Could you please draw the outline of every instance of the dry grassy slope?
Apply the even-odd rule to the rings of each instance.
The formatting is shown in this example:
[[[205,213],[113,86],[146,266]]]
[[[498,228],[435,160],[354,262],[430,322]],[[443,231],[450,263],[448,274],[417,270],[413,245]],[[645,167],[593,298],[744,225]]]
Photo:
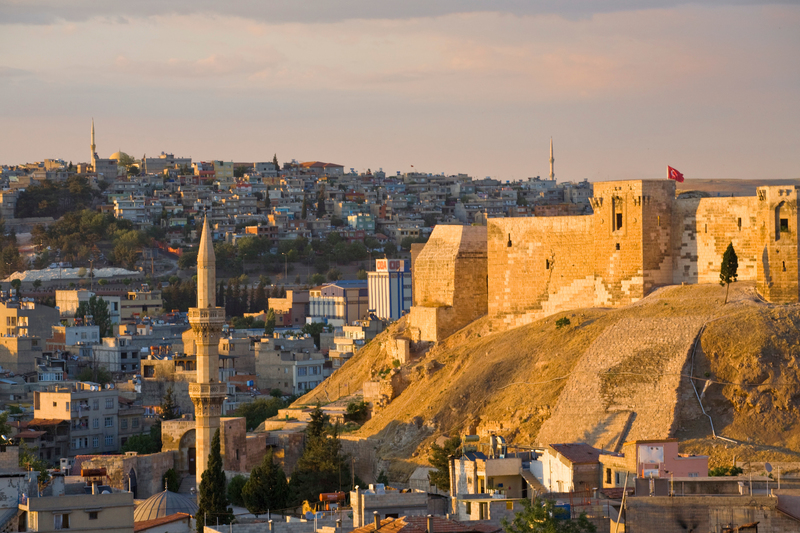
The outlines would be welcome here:
[[[709,453],[723,462],[734,455],[759,457],[782,452],[781,460],[800,460],[800,435],[795,431],[800,403],[800,372],[795,364],[800,350],[800,306],[769,305],[759,300],[752,285],[741,283],[732,286],[730,302],[723,307],[724,290],[716,285],[675,286],[659,289],[637,304],[621,309],[587,309],[563,313],[508,331],[492,332],[489,319],[480,319],[429,350],[423,357],[401,368],[407,387],[397,398],[362,427],[358,435],[374,438],[379,458],[394,461],[395,472],[410,472],[411,463],[424,461],[430,441],[441,435],[495,427],[513,443],[532,444],[543,421],[548,418],[569,374],[594,340],[607,328],[625,317],[663,317],[707,315],[713,317],[702,337],[694,374],[736,385],[710,385],[705,398],[719,434],[745,441],[750,438],[755,445],[744,447],[711,440],[709,423],[699,413],[687,378],[682,381],[684,405],[677,408],[683,420],[677,436],[688,441],[687,450]],[[403,331],[402,320],[376,339],[314,391],[300,400],[304,404],[332,401],[345,392],[348,382],[352,392],[376,370],[391,367],[391,359],[382,346],[391,335]],[[564,315],[572,321],[569,328],[555,329],[555,321]]]

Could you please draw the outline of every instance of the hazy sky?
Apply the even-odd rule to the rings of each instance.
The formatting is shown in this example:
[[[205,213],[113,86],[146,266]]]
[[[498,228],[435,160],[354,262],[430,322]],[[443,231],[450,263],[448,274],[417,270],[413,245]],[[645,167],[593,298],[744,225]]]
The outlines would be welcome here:
[[[554,139],[558,180],[662,178],[669,163],[690,178],[800,178],[800,5],[796,1],[780,3],[733,1],[694,2],[615,0],[400,0],[300,0],[228,2],[201,0],[0,0],[0,163],[15,164],[51,158],[88,161],[90,118],[95,117],[98,153],[103,158],[120,149],[136,157],[167,152],[197,160],[263,161],[272,159],[323,160],[362,170],[447,172],[514,180],[548,173],[548,138]]]

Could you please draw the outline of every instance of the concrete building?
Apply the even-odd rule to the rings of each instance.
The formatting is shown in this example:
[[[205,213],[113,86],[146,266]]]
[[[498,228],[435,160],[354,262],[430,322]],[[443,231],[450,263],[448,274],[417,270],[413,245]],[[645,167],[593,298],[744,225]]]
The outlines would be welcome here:
[[[66,351],[77,352],[78,350],[72,347],[96,344],[100,342],[100,337],[99,326],[93,325],[88,326],[52,326],[52,336],[46,340],[46,347],[48,351]]]
[[[351,323],[365,317],[369,311],[368,284],[366,280],[341,280],[310,289],[309,306],[309,322],[325,322],[340,326]]]
[[[395,489],[385,489],[382,484],[369,485],[369,489],[365,490],[356,487],[356,490],[350,492],[350,498],[353,514],[353,527],[357,528],[373,522],[377,516],[379,520],[385,518],[395,518],[411,516],[425,516],[429,514],[428,493],[420,491],[402,492]]]
[[[74,317],[78,307],[81,303],[88,302],[92,296],[97,295],[92,291],[80,288],[76,290],[55,290],[56,302],[56,306],[60,314],[60,318],[70,318]],[[100,298],[107,302],[112,324],[120,324],[120,314],[121,300],[119,296],[101,295]]]
[[[52,385],[45,391],[34,391],[34,420],[69,421],[69,450],[61,450],[61,456],[72,457],[89,452],[94,453],[108,453],[118,451],[120,445],[119,438],[119,409],[118,392],[114,389],[105,389],[96,384],[78,382],[70,384]]]
[[[305,291],[287,290],[285,298],[268,298],[268,308],[273,310],[276,315],[276,327],[302,327],[305,323],[306,318],[309,314],[310,304],[309,306],[310,298],[309,291]]]
[[[387,320],[397,320],[410,310],[413,304],[412,289],[412,275],[409,262],[397,259],[376,259],[376,271],[368,273],[368,287],[369,309],[376,317]]]
[[[330,373],[330,368],[326,368],[326,362],[323,354],[315,348],[312,337],[297,337],[285,338],[278,336],[271,338],[265,338],[254,344],[256,379],[257,387],[262,390],[280,389],[284,394],[303,394],[320,384]]]
[[[708,476],[708,456],[683,455],[678,452],[678,439],[658,439],[656,440],[640,440],[624,443],[621,454],[604,452],[599,455],[602,475],[602,487],[621,487],[625,485],[626,475],[628,479],[628,487],[632,486],[634,478],[704,478]]]
[[[50,337],[52,326],[59,323],[59,316],[58,311],[51,307],[45,306],[26,299],[20,300],[10,300],[0,301],[0,335],[12,337],[36,337],[43,339]]]
[[[600,470],[599,456],[604,451],[582,443],[569,443],[565,444],[553,444],[545,447],[544,452],[538,460],[541,464],[541,477],[535,476],[549,492],[565,493],[569,492],[588,491],[599,486]]]
[[[65,530],[89,533],[133,533],[133,512],[134,508],[133,493],[125,491],[117,491],[106,486],[101,487],[95,481],[87,493],[83,484],[75,484],[65,485],[63,473],[55,473],[51,487],[41,495],[34,493],[28,495],[19,505],[25,525],[23,531],[38,532],[60,531]]]
[[[160,290],[150,289],[147,284],[143,284],[140,290],[129,291],[125,299],[121,301],[120,314],[120,323],[134,323],[144,317],[154,317],[163,314],[163,305],[162,294]]]

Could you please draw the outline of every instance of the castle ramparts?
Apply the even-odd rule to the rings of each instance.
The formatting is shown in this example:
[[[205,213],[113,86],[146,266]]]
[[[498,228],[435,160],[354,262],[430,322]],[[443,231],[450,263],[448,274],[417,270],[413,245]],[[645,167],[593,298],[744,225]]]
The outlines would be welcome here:
[[[641,299],[656,287],[672,284],[718,282],[722,255],[729,243],[733,243],[739,259],[739,280],[755,281],[759,293],[769,301],[779,303],[798,302],[798,186],[767,186],[758,188],[756,197],[716,198],[676,197],[675,182],[663,180],[639,180],[594,183],[593,215],[579,216],[489,219],[486,227],[437,226],[414,264],[414,302],[409,319],[409,331],[416,340],[438,341],[486,314],[517,326],[562,311],[585,307],[621,307]]]

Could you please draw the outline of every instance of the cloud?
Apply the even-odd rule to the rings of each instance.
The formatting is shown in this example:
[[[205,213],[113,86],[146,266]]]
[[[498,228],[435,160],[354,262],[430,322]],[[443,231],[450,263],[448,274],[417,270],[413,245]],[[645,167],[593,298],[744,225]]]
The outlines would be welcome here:
[[[683,0],[438,0],[406,0],[399,2],[377,2],[373,0],[271,0],[245,0],[226,2],[215,0],[138,0],[134,2],[125,0],[0,0],[0,24],[53,24],[61,21],[78,22],[101,18],[124,22],[136,18],[173,15],[210,14],[239,17],[265,23],[327,23],[358,19],[367,20],[428,18],[462,13],[495,12],[521,16],[556,14],[571,19],[585,18],[602,13],[671,8],[687,5],[725,6],[748,5],[764,5],[757,0],[707,0],[700,2],[690,2]],[[794,4],[792,0],[780,0],[772,3]]]

